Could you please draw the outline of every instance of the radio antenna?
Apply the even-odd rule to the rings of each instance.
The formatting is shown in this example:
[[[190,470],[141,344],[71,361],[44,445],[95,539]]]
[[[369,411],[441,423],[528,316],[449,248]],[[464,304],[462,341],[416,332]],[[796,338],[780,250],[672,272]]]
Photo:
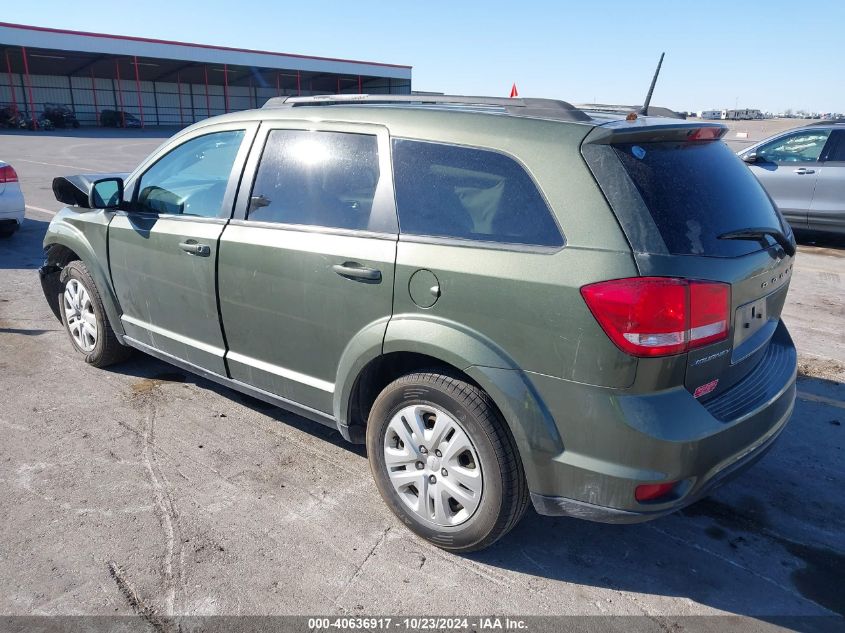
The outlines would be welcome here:
[[[648,114],[648,110],[657,79],[660,72],[665,53],[666,52],[662,52],[657,67],[652,80],[643,105],[639,110],[638,114],[645,116]]]

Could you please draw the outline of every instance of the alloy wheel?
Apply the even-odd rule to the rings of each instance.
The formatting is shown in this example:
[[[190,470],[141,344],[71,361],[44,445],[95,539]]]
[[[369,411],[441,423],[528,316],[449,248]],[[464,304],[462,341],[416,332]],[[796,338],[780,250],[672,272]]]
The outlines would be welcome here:
[[[77,345],[85,352],[92,352],[96,345],[98,332],[96,318],[92,301],[88,292],[84,285],[78,279],[70,279],[66,285],[63,297],[67,328]]]

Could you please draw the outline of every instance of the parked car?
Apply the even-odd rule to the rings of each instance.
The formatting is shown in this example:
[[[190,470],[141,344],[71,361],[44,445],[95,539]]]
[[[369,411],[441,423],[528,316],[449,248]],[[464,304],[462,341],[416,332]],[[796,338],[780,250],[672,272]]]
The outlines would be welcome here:
[[[121,111],[109,110],[102,110],[100,113],[100,125],[107,127],[115,127],[138,128],[142,127],[139,119],[130,113]]]
[[[14,234],[20,227],[24,221],[25,205],[24,198],[20,188],[18,176],[13,167],[0,159],[0,238],[7,238]]]
[[[823,121],[768,138],[738,153],[769,194],[793,228],[844,234],[845,230],[845,122]]]
[[[0,109],[0,127],[15,129],[25,129],[27,126],[27,122],[25,114],[20,111],[15,105],[7,105]]]
[[[42,114],[35,122],[30,118],[26,119],[25,125],[26,129],[32,130],[36,130],[49,131],[54,129],[55,127],[52,121],[48,118],[47,118]]]
[[[23,129],[34,130],[38,129],[45,130],[50,130],[54,129],[54,123],[43,113],[35,120],[27,114],[21,111],[16,106],[12,105],[0,109],[0,127],[16,129]]]
[[[123,360],[132,348],[337,429],[348,441],[365,443],[378,492],[404,525],[441,548],[463,552],[484,548],[509,531],[532,503],[539,513],[621,523],[653,519],[694,502],[765,454],[791,416],[795,396],[796,352],[781,316],[796,250],[793,235],[756,180],[723,142],[723,125],[581,109],[561,101],[433,96],[353,96],[271,99],[262,109],[207,119],[175,135],[129,175],[66,177],[53,181],[58,200],[71,206],[58,212],[45,235],[46,262],[40,270],[45,296],[83,360],[100,367]]]
[[[70,106],[52,103],[45,103],[44,110],[41,118],[47,119],[57,128],[68,128],[66,127],[78,128],[80,125],[75,114]]]

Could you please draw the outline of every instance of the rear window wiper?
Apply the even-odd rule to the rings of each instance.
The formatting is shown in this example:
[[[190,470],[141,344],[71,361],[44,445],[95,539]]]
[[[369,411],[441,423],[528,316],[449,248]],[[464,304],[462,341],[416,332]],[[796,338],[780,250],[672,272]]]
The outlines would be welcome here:
[[[767,227],[761,227],[759,228],[748,228],[727,232],[719,236],[718,239],[731,240],[753,240],[762,241],[767,236],[773,238],[783,249],[787,255],[792,256],[797,252],[795,245],[782,231]]]

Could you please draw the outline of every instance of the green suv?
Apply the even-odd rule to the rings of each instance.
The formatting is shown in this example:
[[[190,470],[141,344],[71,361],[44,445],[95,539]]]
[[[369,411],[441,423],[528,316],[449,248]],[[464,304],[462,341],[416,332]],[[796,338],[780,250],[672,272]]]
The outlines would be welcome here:
[[[120,361],[132,348],[340,430],[346,440],[366,444],[375,483],[388,506],[412,531],[444,549],[465,552],[488,546],[515,526],[531,502],[538,512],[608,522],[635,522],[658,517],[691,503],[761,456],[785,427],[795,399],[796,353],[781,316],[793,263],[795,239],[759,183],[722,141],[723,126],[642,115],[596,111],[550,100],[358,95],[270,100],[263,109],[210,118],[171,137],[130,175],[71,176],[52,183],[58,200],[69,205],[56,215],[45,237],[46,261],[40,272],[46,297],[83,359],[97,367]]]

